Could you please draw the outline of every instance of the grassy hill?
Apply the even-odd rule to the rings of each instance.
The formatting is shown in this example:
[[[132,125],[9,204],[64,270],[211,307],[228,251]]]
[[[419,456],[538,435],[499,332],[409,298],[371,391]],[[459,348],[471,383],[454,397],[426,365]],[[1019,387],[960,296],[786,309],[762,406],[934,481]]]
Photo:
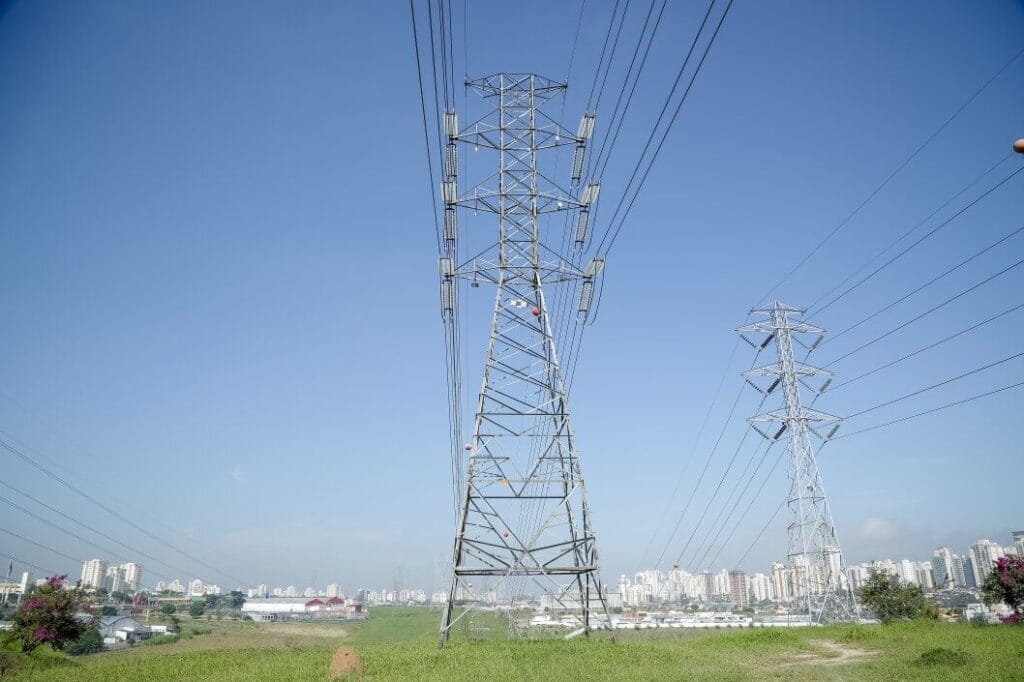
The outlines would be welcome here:
[[[615,644],[603,636],[566,642],[559,639],[527,641],[455,641],[443,650],[436,647],[438,612],[426,609],[376,608],[365,624],[347,625],[214,623],[212,632],[160,646],[148,646],[74,659],[50,652],[36,653],[14,679],[27,682],[49,680],[119,682],[189,680],[325,680],[332,652],[340,644],[356,648],[364,668],[363,678],[377,680],[524,679],[671,680],[692,678],[723,680],[775,679],[800,680],[903,680],[1024,679],[1024,627],[967,625],[918,622],[886,626],[835,626],[792,630],[694,631],[656,631],[622,632]]]

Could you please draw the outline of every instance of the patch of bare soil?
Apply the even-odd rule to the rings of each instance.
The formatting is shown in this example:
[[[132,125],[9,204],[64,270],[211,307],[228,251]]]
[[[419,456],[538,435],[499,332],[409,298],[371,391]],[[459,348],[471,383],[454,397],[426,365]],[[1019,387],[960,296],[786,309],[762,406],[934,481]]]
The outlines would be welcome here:
[[[834,642],[814,639],[813,644],[822,650],[815,652],[807,652],[794,655],[789,657],[777,666],[782,668],[807,665],[820,666],[835,666],[859,661],[875,656],[876,652],[850,647]]]

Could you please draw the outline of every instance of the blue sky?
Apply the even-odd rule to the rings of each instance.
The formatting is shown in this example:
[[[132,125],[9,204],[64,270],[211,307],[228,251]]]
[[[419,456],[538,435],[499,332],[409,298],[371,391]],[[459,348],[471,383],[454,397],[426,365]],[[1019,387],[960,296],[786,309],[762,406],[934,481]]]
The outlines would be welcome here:
[[[386,585],[400,566],[407,581],[428,587],[450,548],[448,441],[434,236],[408,7],[405,3],[97,3],[13,2],[0,9],[0,306],[5,324],[0,356],[0,430],[7,439],[164,538],[232,575],[273,584]],[[674,522],[753,358],[742,345],[725,368],[749,308],[1021,47],[1022,3],[760,3],[737,0],[609,261],[600,317],[586,335],[571,402],[607,577],[633,570],[666,509]],[[1019,493],[1020,445],[1014,418],[1024,399],[1019,390],[834,443],[821,453],[821,466],[849,561],[926,556],[935,544],[964,545],[986,535],[1004,543],[1024,521],[1005,502]],[[1007,154],[1022,129],[1024,58],[1017,60],[776,294],[788,303],[808,305],[999,160],[1002,164],[927,225],[932,225],[1024,162]],[[495,3],[470,3],[468,45],[461,43],[462,3],[455,1],[456,66],[475,76],[508,69],[565,78],[579,4],[524,2],[510,23]],[[1020,225],[1023,173],[814,321],[835,332],[855,322]],[[842,416],[1020,351],[1022,312],[820,399],[818,407]],[[672,3],[603,182],[602,202],[607,219],[662,102],[704,7]],[[841,382],[1023,301],[1020,268],[833,367]],[[1023,257],[1019,235],[815,354],[828,361]],[[173,565],[227,584],[58,486],[5,452],[3,480]],[[849,432],[1022,380],[1021,359],[847,423]],[[590,0],[565,103],[565,125],[575,127],[589,91],[612,3]],[[786,492],[781,466],[717,563],[732,567]],[[5,506],[1,526],[81,559],[99,552]],[[481,288],[466,312],[466,387],[477,387],[490,293]],[[756,571],[785,554],[784,514],[779,516],[743,563]],[[0,550],[48,568],[78,572],[70,561],[0,533]],[[707,475],[716,483],[745,428],[738,418],[727,429]],[[632,2],[619,50],[631,50],[648,4]],[[713,486],[704,486],[680,527],[688,535]],[[696,450],[694,438],[725,371],[727,379]],[[618,92],[626,62],[618,55],[606,101]],[[747,392],[736,415],[754,414],[757,395]],[[494,230],[482,217],[466,219],[470,230]],[[189,577],[144,559],[161,574]]]

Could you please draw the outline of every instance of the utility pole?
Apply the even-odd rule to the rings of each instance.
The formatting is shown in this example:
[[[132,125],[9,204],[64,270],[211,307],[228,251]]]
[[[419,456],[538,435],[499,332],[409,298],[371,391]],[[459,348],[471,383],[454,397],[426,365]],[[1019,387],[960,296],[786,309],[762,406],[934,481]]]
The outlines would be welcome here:
[[[811,621],[816,623],[854,620],[860,615],[852,594],[833,519],[810,438],[812,434],[825,443],[839,428],[840,418],[802,405],[801,388],[815,395],[812,403],[830,386],[832,373],[794,360],[794,343],[803,346],[809,355],[824,339],[824,329],[793,318],[802,315],[806,310],[786,305],[777,300],[767,307],[753,309],[751,313],[767,315],[764,319],[739,327],[741,337],[760,351],[774,342],[778,362],[744,372],[748,382],[767,397],[781,385],[783,392],[783,407],[749,418],[754,429],[771,442],[786,437],[790,489],[787,501],[792,520],[788,527],[788,555],[790,574],[793,580],[794,596]],[[756,424],[768,422],[781,424],[774,433],[764,433]],[[746,338],[745,333],[765,334],[765,338],[758,344]],[[766,388],[761,388],[751,377],[772,381]],[[815,340],[808,344],[801,339],[804,334],[817,334]]]
[[[442,316],[448,326],[454,325],[458,282],[494,283],[496,292],[481,387],[476,405],[473,433],[463,450],[467,458],[454,542],[451,585],[440,629],[440,644],[444,644],[457,624],[480,606],[508,605],[528,586],[549,610],[578,620],[577,635],[608,624],[606,597],[600,575],[597,547],[575,439],[570,427],[568,403],[544,286],[580,280],[581,292],[574,316],[588,314],[596,280],[604,266],[597,258],[581,269],[559,254],[559,244],[545,245],[538,232],[538,217],[548,213],[576,211],[575,240],[578,250],[586,244],[590,209],[598,197],[599,184],[591,182],[576,196],[538,171],[538,155],[564,145],[575,146],[570,176],[577,183],[582,176],[587,142],[594,130],[594,115],[585,114],[575,134],[539,111],[542,105],[565,90],[566,85],[534,74],[503,73],[467,82],[467,86],[494,106],[484,117],[460,131],[454,112],[445,112],[447,142],[442,197],[445,204],[445,254],[440,258]],[[456,262],[457,208],[496,214],[498,234],[494,245],[463,263]],[[497,152],[498,172],[463,196],[458,196],[456,142]]]

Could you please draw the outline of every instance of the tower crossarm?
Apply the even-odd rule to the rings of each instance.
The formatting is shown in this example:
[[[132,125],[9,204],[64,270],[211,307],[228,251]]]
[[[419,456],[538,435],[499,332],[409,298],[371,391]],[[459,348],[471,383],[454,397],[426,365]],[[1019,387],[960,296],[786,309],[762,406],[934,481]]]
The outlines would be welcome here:
[[[840,417],[809,408],[803,408],[799,414],[793,415],[789,414],[786,409],[773,410],[748,418],[748,422],[787,422],[791,420],[798,420],[804,422],[836,423],[841,421]]]
[[[785,370],[780,363],[772,363],[772,364],[744,371],[741,376],[750,377],[776,377],[785,375]],[[797,376],[809,376],[822,375],[828,377],[832,376],[833,372],[829,370],[808,365],[798,362],[793,362],[793,370]]]

